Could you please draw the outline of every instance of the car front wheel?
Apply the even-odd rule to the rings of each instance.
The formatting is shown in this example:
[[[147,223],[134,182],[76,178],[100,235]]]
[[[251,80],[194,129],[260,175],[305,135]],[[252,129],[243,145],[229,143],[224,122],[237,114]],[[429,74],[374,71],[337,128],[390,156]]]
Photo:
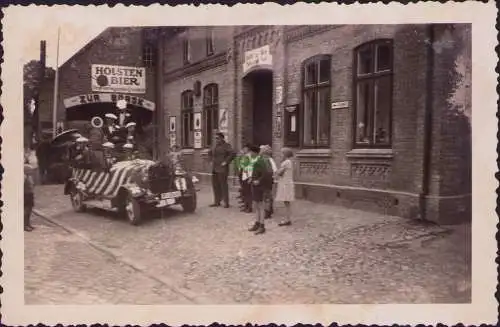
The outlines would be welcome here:
[[[141,206],[137,199],[133,198],[131,195],[127,195],[124,205],[124,214],[128,221],[133,225],[137,225],[140,223],[142,214]]]

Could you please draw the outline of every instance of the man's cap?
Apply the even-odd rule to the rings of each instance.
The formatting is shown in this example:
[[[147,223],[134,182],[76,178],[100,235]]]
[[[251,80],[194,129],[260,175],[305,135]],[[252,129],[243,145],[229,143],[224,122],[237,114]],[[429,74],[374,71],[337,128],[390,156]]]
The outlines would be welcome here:
[[[111,113],[108,113],[104,115],[106,116],[104,117],[109,118],[115,120],[119,119],[118,118],[117,116]]]
[[[103,147],[108,148],[114,148],[115,146],[114,144],[110,142],[107,142],[103,144]]]
[[[136,126],[136,123],[134,122],[130,122],[126,124],[126,126],[127,128],[132,126]]]
[[[259,153],[260,152],[260,148],[258,146],[254,145],[250,145],[249,148],[251,152]]]
[[[132,149],[133,147],[134,146],[130,143],[127,143],[123,145],[123,148],[128,149]]]
[[[77,138],[76,142],[80,143],[84,143],[90,141],[86,138],[84,137],[81,137]]]

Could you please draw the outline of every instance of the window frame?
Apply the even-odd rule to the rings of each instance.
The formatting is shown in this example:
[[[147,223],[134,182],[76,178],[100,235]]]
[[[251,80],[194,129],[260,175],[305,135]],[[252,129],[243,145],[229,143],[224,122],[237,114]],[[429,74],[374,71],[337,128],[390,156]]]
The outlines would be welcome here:
[[[219,91],[218,84],[214,83],[211,83],[206,85],[203,89],[203,112],[202,116],[203,124],[202,128],[203,134],[203,144],[204,148],[209,148],[213,146],[213,130],[219,128],[218,124],[219,116]],[[207,120],[209,116],[212,121],[212,130],[208,131],[207,128]],[[206,97],[210,89],[213,92],[215,89],[215,92],[211,94],[211,101],[207,104]],[[214,102],[214,93],[217,95]]]
[[[306,149],[327,149],[331,147],[331,112],[332,82],[332,54],[319,54],[308,58],[302,62],[301,69],[301,95],[300,97],[301,101],[296,110],[298,110],[297,120],[297,126],[299,133],[299,138],[298,147]],[[306,105],[305,101],[307,92],[316,92],[318,95],[320,90],[328,90],[328,99],[327,103],[328,113],[328,140],[327,144],[316,145],[306,144],[304,140],[305,134],[304,130],[305,126]],[[307,69],[312,64],[318,65],[317,76],[317,84],[310,84],[306,85]],[[327,60],[329,69],[329,78],[327,82],[321,82],[320,80],[321,61]]]
[[[143,48],[143,62],[146,67],[154,67],[155,65],[155,52],[153,46],[149,45],[151,44],[146,44]]]
[[[208,29],[206,38],[205,42],[206,50],[206,55],[207,57],[211,56],[215,54],[215,46],[213,29]]]
[[[185,36],[182,41],[182,48],[183,64],[186,65],[190,64],[191,62],[191,46],[189,38],[186,36]]]
[[[194,115],[194,92],[191,90],[186,90],[181,93],[181,136],[181,148],[185,149],[189,149],[194,148],[194,121],[193,123]],[[188,129],[191,135],[186,141],[185,137],[186,127],[184,123],[186,114],[188,117]],[[186,106],[186,98],[190,99],[191,103]]]
[[[394,86],[394,43],[393,39],[382,38],[366,42],[356,47],[353,52],[352,87],[352,99],[353,104],[352,117],[352,149],[391,149],[393,144],[393,106],[394,96],[393,92]],[[390,92],[388,120],[389,119],[388,129],[389,139],[388,144],[378,144],[373,142],[374,114],[375,106],[374,102],[376,98],[374,94],[375,90],[375,81],[384,79],[389,77],[389,94]],[[368,100],[371,101],[369,123],[371,131],[369,144],[357,142],[358,116],[358,85],[362,82],[368,81],[370,94]],[[381,71],[376,71],[377,61],[377,46],[382,44],[389,45],[390,49],[389,56],[389,69]],[[370,73],[358,74],[359,65],[358,54],[367,48],[371,50],[372,60]]]

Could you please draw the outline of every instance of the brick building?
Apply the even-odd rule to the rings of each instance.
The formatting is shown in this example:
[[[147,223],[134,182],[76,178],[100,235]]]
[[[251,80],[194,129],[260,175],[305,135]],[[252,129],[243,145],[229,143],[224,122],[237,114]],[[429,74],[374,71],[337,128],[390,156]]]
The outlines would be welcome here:
[[[161,68],[157,63],[159,41],[166,30],[161,28],[131,27],[112,27],[105,30],[76,53],[59,67],[59,81],[57,105],[57,127],[72,128],[77,128],[86,134],[91,134],[90,121],[95,115],[103,118],[106,113],[111,112],[117,113],[116,102],[121,99],[125,99],[128,103],[128,109],[134,120],[138,122],[139,132],[142,137],[149,145],[151,151],[157,148],[159,133],[163,124],[158,124],[158,103],[161,99],[159,90],[161,76],[156,71]],[[42,88],[43,97],[40,107],[40,114],[39,123],[42,128],[52,128],[52,110],[54,77],[47,79]]]
[[[276,159],[280,161],[280,150],[284,145],[293,148],[296,154],[295,176],[297,195],[302,198],[413,218],[422,218],[442,222],[455,222],[471,218],[471,26],[466,24],[360,25],[164,27],[148,28],[108,28],[60,67],[60,87],[58,105],[58,119],[65,121],[89,120],[92,116],[115,110],[114,100],[130,95],[129,104],[152,133],[146,138],[152,140],[158,156],[164,154],[174,144],[181,146],[188,167],[202,177],[209,177],[210,167],[207,154],[212,145],[214,130],[221,130],[236,150],[248,142],[271,145]],[[145,78],[140,89],[106,92],[99,91],[98,75],[92,78],[92,65],[125,66],[145,69]]]
[[[237,150],[246,142],[271,145],[278,160],[281,146],[293,147],[296,154],[295,174],[297,194],[303,198],[414,218],[422,218],[443,222],[452,222],[471,218],[471,137],[470,121],[471,101],[471,33],[469,25],[441,24],[437,25],[387,25],[186,27],[164,40],[164,120],[170,126],[165,135],[171,144],[180,144],[192,169],[208,176],[209,166],[206,154],[212,142],[213,129],[222,130]]]

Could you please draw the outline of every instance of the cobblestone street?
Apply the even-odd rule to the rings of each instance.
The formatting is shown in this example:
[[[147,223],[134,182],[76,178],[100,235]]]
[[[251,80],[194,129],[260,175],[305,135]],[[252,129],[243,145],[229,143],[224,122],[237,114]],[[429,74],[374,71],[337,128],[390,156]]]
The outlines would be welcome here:
[[[277,222],[284,209],[278,203],[276,217],[268,222],[266,234],[255,236],[246,230],[254,218],[237,210],[235,198],[230,209],[207,207],[211,202],[211,192],[204,186],[199,194],[197,213],[189,215],[176,208],[167,211],[160,217],[152,217],[139,226],[132,226],[112,213],[97,211],[74,213],[61,185],[37,186],[36,193],[36,210],[55,224],[35,215],[33,221],[35,231],[25,234],[25,298],[27,304],[77,304],[100,303],[124,304],[241,303],[263,304],[322,303],[427,303],[432,302],[461,303],[470,301],[470,225],[444,227],[418,224],[401,218],[300,201],[294,204],[294,224],[289,227],[278,227]]]

